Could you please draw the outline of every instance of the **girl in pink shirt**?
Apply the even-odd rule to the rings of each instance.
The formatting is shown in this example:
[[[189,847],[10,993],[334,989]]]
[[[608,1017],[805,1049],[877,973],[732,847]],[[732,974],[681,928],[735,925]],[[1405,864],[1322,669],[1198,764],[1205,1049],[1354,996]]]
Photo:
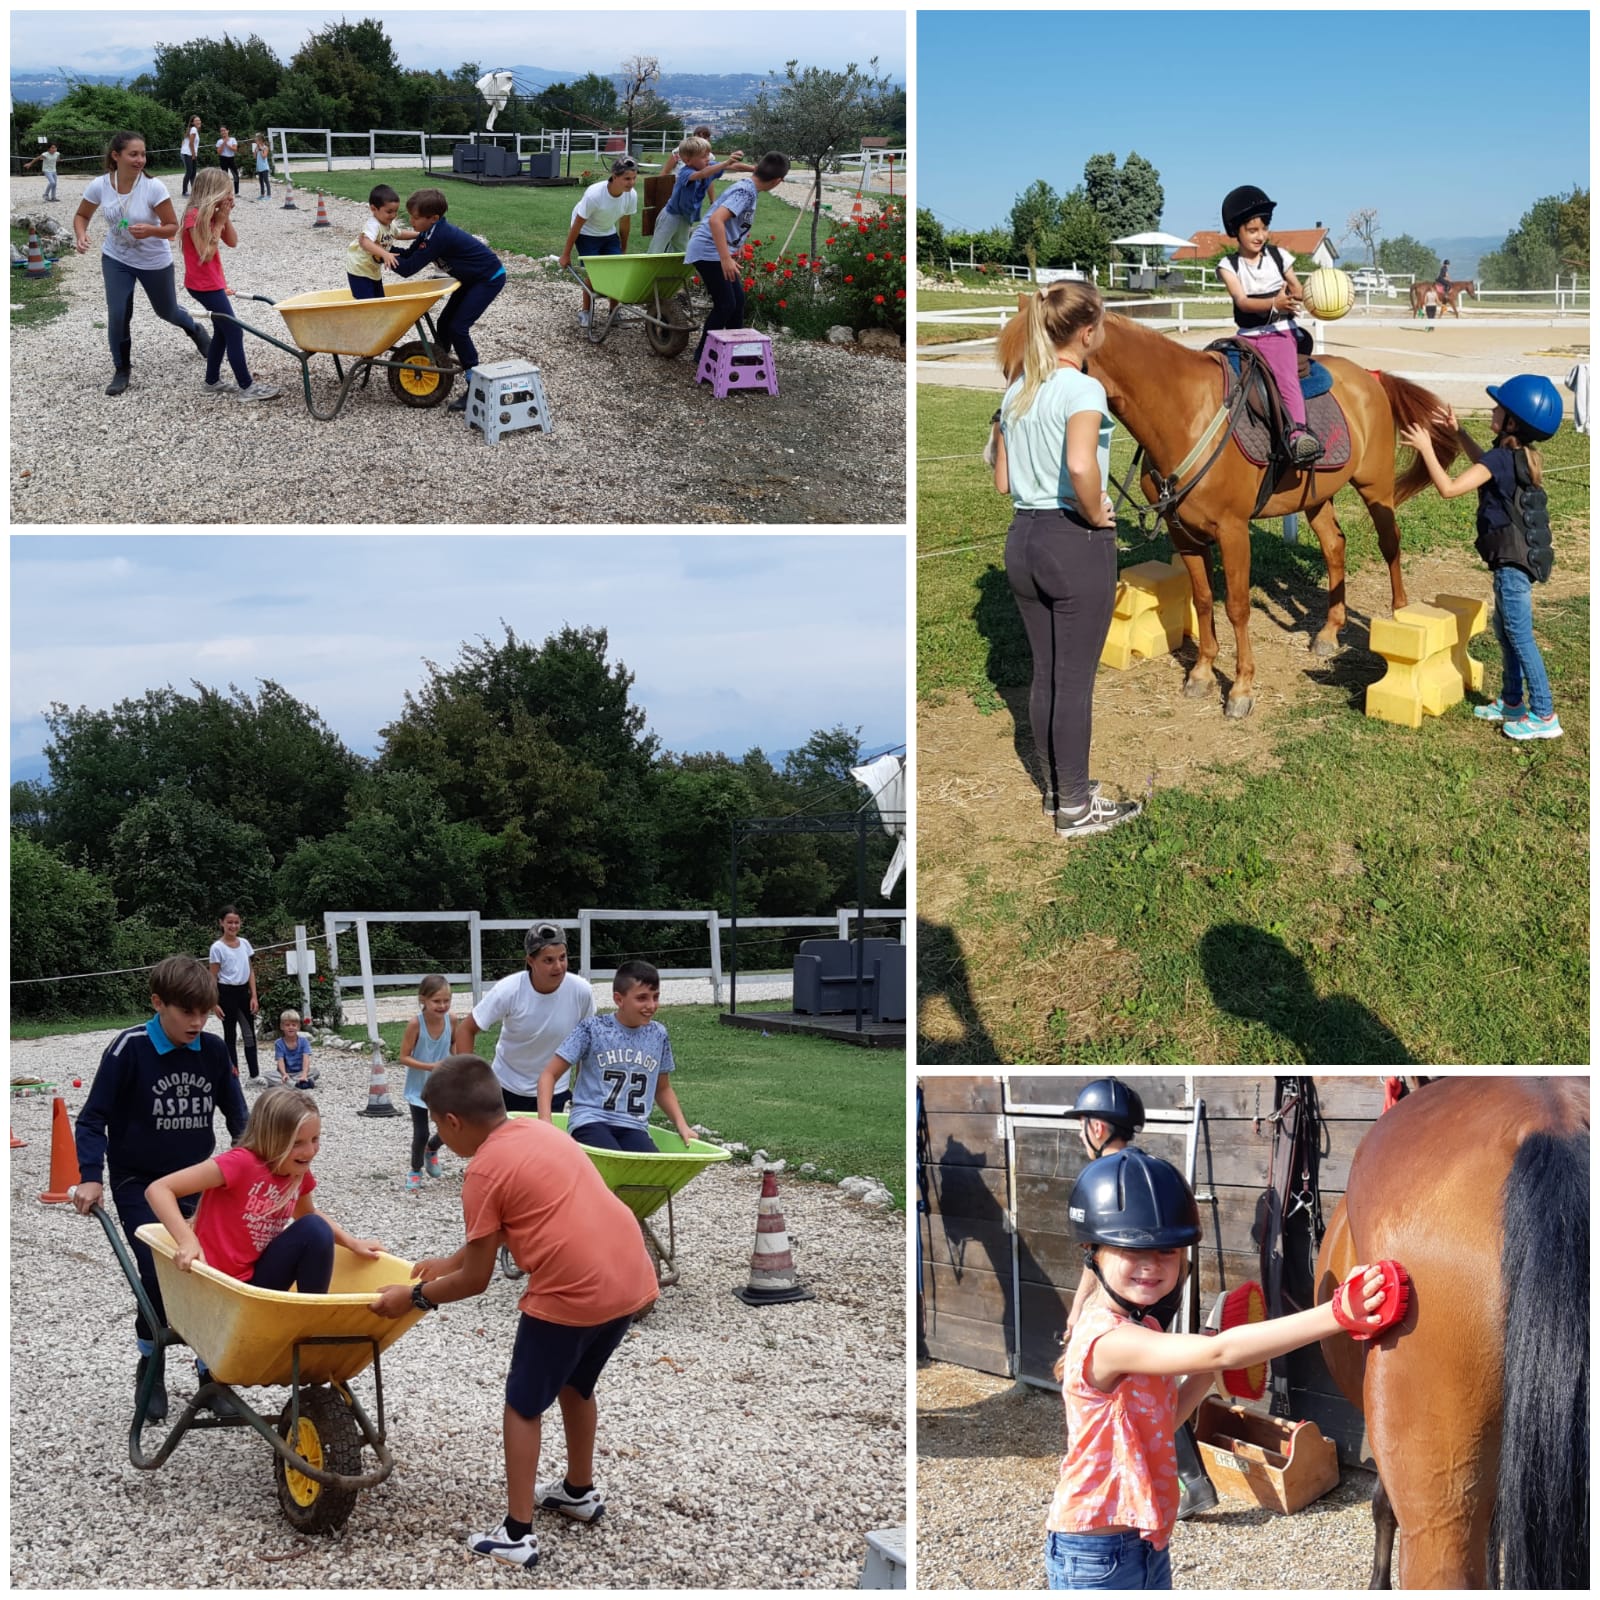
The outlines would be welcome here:
[[[219,336],[211,341],[203,386],[211,394],[235,393],[242,402],[271,399],[280,393],[277,387],[253,381],[245,356],[243,335],[234,318],[218,246],[238,246],[232,216],[236,198],[226,174],[210,167],[198,173],[181,228],[185,288],[213,317],[213,325]],[[221,364],[225,352],[237,382],[237,388],[221,379]]]
[[[311,1095],[285,1087],[272,1087],[260,1094],[238,1145],[220,1155],[157,1180],[145,1190],[149,1203],[177,1245],[175,1261],[179,1271],[190,1271],[197,1260],[257,1288],[326,1294],[331,1277],[335,1243],[369,1260],[383,1251],[379,1240],[355,1238],[316,1210],[311,1195],[317,1183],[309,1168],[320,1147],[320,1117]],[[191,1228],[177,1204],[182,1196],[204,1194]]]
[[[1132,1148],[1095,1159],[1080,1175],[1069,1202],[1069,1215],[1097,1284],[1055,1369],[1066,1406],[1070,1439],[1047,1520],[1046,1573],[1051,1589],[1171,1589],[1168,1547],[1180,1496],[1174,1435],[1211,1387],[1215,1372],[1255,1365],[1340,1331],[1330,1305],[1208,1336],[1163,1333],[1147,1310],[1179,1286],[1200,1232],[1198,1208],[1185,1180],[1171,1164]],[[1369,1320],[1384,1303],[1384,1278],[1378,1268],[1363,1268],[1360,1290],[1341,1290],[1351,1300],[1362,1297]]]

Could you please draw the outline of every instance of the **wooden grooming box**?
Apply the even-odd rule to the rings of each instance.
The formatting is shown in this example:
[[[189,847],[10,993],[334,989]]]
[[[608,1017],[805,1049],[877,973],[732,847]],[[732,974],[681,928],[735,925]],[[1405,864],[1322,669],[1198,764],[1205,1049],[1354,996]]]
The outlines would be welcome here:
[[[1220,1493],[1283,1513],[1298,1511],[1339,1484],[1339,1468],[1335,1445],[1313,1422],[1296,1423],[1263,1415],[1208,1395],[1193,1418],[1195,1434],[1209,1474]]]

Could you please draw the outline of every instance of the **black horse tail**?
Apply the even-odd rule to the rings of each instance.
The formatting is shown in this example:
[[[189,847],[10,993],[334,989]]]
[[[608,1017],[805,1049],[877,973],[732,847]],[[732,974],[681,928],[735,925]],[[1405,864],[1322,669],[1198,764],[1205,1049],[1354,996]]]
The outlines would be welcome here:
[[[1522,1590],[1586,1589],[1589,1579],[1589,1152],[1587,1140],[1534,1133],[1521,1144],[1504,1188],[1502,1271],[1504,1299],[1503,1424],[1498,1482],[1491,1527],[1491,1558],[1502,1588]]]

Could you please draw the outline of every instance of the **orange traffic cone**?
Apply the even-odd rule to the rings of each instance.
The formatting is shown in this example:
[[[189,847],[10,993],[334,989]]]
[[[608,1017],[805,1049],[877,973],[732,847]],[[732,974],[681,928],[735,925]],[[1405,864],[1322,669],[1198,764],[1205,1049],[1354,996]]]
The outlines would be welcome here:
[[[58,1095],[53,1101],[50,1180],[50,1188],[39,1196],[44,1203],[66,1203],[69,1199],[69,1190],[80,1181],[80,1173],[77,1160],[73,1132],[65,1100]]]
[[[770,1169],[763,1173],[763,1184],[758,1206],[757,1230],[748,1287],[732,1291],[747,1304],[760,1306],[814,1299],[813,1293],[798,1284],[784,1217],[778,1207],[776,1176]]]
[[[313,224],[313,228],[327,228],[332,226],[326,212],[324,192],[318,189],[318,205],[317,218]]]
[[[27,1142],[19,1139],[15,1136],[14,1127],[10,1131],[10,1149],[27,1147]]]
[[[53,264],[45,261],[41,249],[37,232],[30,231],[27,246],[27,260],[26,275],[30,278],[40,278],[48,275]]]
[[[374,1044],[372,1055],[372,1069],[369,1084],[369,1097],[367,1105],[358,1115],[378,1117],[392,1117],[400,1114],[390,1099],[382,1049]]]

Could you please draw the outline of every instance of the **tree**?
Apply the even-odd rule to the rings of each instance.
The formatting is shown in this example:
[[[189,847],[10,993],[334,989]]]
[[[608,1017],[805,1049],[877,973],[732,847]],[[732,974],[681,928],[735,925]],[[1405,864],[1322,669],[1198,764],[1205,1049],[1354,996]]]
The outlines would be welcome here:
[[[109,958],[107,933],[116,923],[117,906],[110,885],[96,873],[69,865],[39,843],[13,830],[10,851],[11,946],[9,955],[12,1012],[28,1015],[61,1015],[75,1009],[91,1014],[99,1008],[113,1009],[118,991],[109,980],[75,980],[71,985],[20,982],[27,979],[106,971],[121,963]]]
[[[1131,151],[1119,170],[1114,151],[1092,155],[1085,163],[1082,194],[1085,202],[1099,218],[1108,240],[1157,229],[1164,207],[1164,194],[1157,171],[1146,159]]]
[[[621,95],[628,147],[631,152],[636,127],[652,125],[645,119],[647,107],[661,107],[671,112],[655,93],[654,88],[660,77],[659,58],[650,55],[636,54],[621,63],[622,82]]]
[[[1014,253],[1029,260],[1031,266],[1042,251],[1046,240],[1054,235],[1059,223],[1059,199],[1049,184],[1043,180],[1036,180],[1014,200],[1009,216]]]
[[[218,85],[250,107],[276,94],[285,68],[270,47],[253,33],[243,42],[225,34],[220,41],[203,37],[178,44],[156,44],[154,69],[148,92],[180,117],[186,125],[191,115],[200,114],[208,127],[216,126],[198,86],[204,84]],[[242,126],[247,117],[235,112]]]
[[[1500,250],[1480,259],[1480,278],[1489,287],[1530,290],[1551,288],[1558,274],[1587,270],[1588,253],[1587,232],[1589,191],[1576,188],[1569,194],[1541,197],[1522,217],[1517,227],[1508,234]]]
[[[1057,225],[1048,243],[1048,265],[1075,266],[1087,273],[1108,268],[1111,257],[1110,235],[1105,223],[1088,199],[1085,186],[1079,186],[1063,196],[1059,204]]]
[[[591,72],[575,82],[552,84],[531,102],[543,125],[560,128],[609,129],[618,121],[620,109],[615,84],[608,78]]]
[[[105,155],[112,134],[123,129],[139,133],[153,157],[168,152],[174,162],[183,126],[178,115],[149,97],[113,86],[75,82],[65,97],[47,109],[30,130],[57,142],[64,157]]]
[[[820,224],[823,171],[844,152],[857,147],[862,136],[882,115],[885,101],[894,86],[887,75],[878,73],[875,56],[864,73],[853,62],[842,72],[809,67],[800,72],[794,59],[786,64],[785,81],[773,90],[765,84],[745,113],[753,149],[785,151],[796,164],[809,167],[812,175],[812,218],[810,253],[816,255]]]
[[[1368,207],[1356,210],[1348,216],[1343,238],[1355,237],[1361,241],[1367,251],[1369,264],[1374,266],[1378,264],[1377,252],[1378,246],[1379,214],[1376,208]]]
[[[1557,221],[1557,250],[1563,267],[1570,272],[1586,274],[1590,271],[1590,193],[1588,189],[1575,190],[1559,210]]]
[[[222,902],[237,902],[255,911],[266,906],[270,895],[272,860],[261,832],[180,788],[140,801],[125,814],[109,840],[108,873],[121,909],[173,927],[214,922]]]
[[[1380,241],[1377,251],[1377,266],[1387,274],[1411,275],[1416,280],[1431,280],[1437,273],[1441,259],[1431,248],[1407,233]]]
[[[323,92],[308,73],[289,70],[281,79],[277,93],[254,107],[254,119],[261,130],[275,126],[283,128],[341,128],[344,124],[345,108],[336,98]]]
[[[351,130],[393,125],[397,82],[403,70],[381,22],[368,18],[355,23],[341,20],[312,35],[291,60],[290,71],[306,76],[320,93],[330,98],[338,109],[338,120],[329,125]]]
[[[916,258],[919,263],[926,261],[933,270],[941,270],[948,257],[948,244],[942,225],[931,211],[918,206],[915,219],[916,239]]]

